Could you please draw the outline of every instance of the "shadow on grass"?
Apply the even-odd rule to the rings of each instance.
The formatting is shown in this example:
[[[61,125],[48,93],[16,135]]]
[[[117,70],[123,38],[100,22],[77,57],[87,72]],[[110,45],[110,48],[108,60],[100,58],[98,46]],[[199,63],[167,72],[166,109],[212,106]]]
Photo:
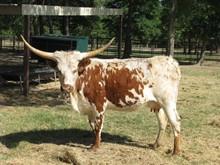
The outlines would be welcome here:
[[[92,132],[90,131],[78,129],[63,129],[61,130],[40,130],[24,132],[20,132],[8,134],[9,135],[0,136],[0,142],[8,148],[14,148],[18,147],[19,143],[23,141],[27,141],[27,142],[36,144],[49,143],[60,145],[62,145],[60,144],[66,145],[69,143],[83,144],[89,146],[84,148],[89,148],[93,142],[94,138]],[[131,140],[129,137],[116,135],[112,135],[108,133],[103,132],[102,135],[102,141],[105,142],[115,143],[123,145],[133,146],[142,148],[146,148],[147,146],[140,145]]]
[[[49,89],[45,88],[46,89],[32,90],[35,89],[37,85],[32,85],[30,86],[31,90],[28,97],[25,97],[22,92],[19,84],[12,83],[8,83],[6,84],[0,85],[0,92],[1,90],[0,97],[0,105],[9,106],[28,106],[26,107],[35,106],[39,106],[37,107],[44,106],[55,107],[64,104],[62,99],[58,99],[58,97],[61,93],[59,88],[53,88]]]

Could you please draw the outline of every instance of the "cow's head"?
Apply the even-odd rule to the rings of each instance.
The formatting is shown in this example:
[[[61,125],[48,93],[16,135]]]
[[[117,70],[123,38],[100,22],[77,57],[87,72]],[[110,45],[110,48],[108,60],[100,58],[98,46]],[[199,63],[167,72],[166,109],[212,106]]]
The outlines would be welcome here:
[[[106,45],[96,50],[88,52],[70,51],[55,51],[54,53],[42,51],[35,48],[28,44],[25,39],[21,35],[22,40],[23,40],[25,45],[29,48],[30,51],[38,56],[48,60],[52,62],[53,66],[57,69],[58,72],[61,85],[64,91],[68,93],[74,91],[74,85],[76,80],[79,75],[79,73],[83,69],[82,65],[83,66],[85,62],[89,61],[89,58],[93,57],[99,54],[108,48],[114,39],[110,40]]]

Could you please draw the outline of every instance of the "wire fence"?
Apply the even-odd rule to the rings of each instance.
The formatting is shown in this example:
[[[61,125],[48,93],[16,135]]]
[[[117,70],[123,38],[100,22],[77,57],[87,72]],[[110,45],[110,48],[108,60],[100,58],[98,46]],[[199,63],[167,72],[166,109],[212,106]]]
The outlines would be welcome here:
[[[131,57],[135,57],[142,58],[151,57],[157,55],[166,55],[166,45],[162,42],[157,42],[149,44],[141,44],[140,42],[136,41],[132,41],[132,52]],[[176,44],[175,51],[175,58],[179,61],[183,61],[183,60],[190,64],[198,62],[201,57],[201,47],[197,46],[195,46],[191,49],[190,54],[185,53],[188,52],[188,48],[183,49],[185,48],[180,44]],[[8,51],[18,53],[22,53],[24,49],[24,45],[20,38],[14,37],[1,37],[0,35],[0,52]],[[118,53],[119,53],[118,49],[118,45],[117,41],[113,41],[115,42],[104,52],[105,53],[100,55],[97,57],[104,58],[119,58]],[[98,48],[107,43],[110,39],[111,38],[90,38],[89,41],[88,50],[93,50]],[[121,53],[120,51],[121,56],[120,59],[122,57],[124,50],[124,42],[122,42],[121,47]],[[209,50],[209,54],[211,54],[213,50]]]

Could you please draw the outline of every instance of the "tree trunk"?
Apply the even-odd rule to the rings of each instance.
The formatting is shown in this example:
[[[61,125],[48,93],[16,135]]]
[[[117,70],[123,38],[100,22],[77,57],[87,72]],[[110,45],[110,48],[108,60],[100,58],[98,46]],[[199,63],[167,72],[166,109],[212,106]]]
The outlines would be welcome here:
[[[40,16],[38,17],[39,21],[39,29],[40,35],[44,34],[45,33],[44,28],[44,17],[42,16]],[[45,6],[45,0],[44,0],[41,2],[43,6],[44,4]],[[40,2],[39,1],[39,3],[40,3]]]
[[[62,34],[65,35],[69,35],[70,34],[69,29],[69,17],[68,16],[64,16],[63,18],[62,16]],[[63,0],[62,4],[65,6],[68,6],[69,4],[68,0]]]
[[[39,30],[37,25],[38,25],[37,17],[33,16],[32,17],[33,32],[33,35],[38,35],[39,34]]]
[[[219,53],[220,51],[220,43],[218,39],[217,40],[217,35],[216,35],[214,43],[215,51],[215,53]]]
[[[187,40],[184,34],[184,38],[183,36],[184,39],[183,44],[183,54],[188,54],[186,53],[187,51]]]
[[[67,16],[65,16],[61,19],[63,19],[62,22],[62,34],[65,35],[69,35],[69,17]]]
[[[216,49],[216,53],[219,53],[220,51],[220,45],[218,44],[217,43]]]
[[[188,42],[188,53],[190,56],[191,52],[191,47],[192,49],[191,41],[191,37],[189,33]]]
[[[174,52],[175,38],[175,14],[177,2],[177,0],[168,0],[169,6],[169,20],[168,35],[167,53],[167,55],[172,57],[174,56]]]
[[[129,6],[128,13],[127,24],[125,38],[125,45],[123,58],[130,58],[130,57],[132,50],[131,40],[132,32],[132,17],[134,10],[134,1],[136,0],[129,0]]]
[[[47,16],[48,24],[49,30],[49,34],[53,34],[53,28],[52,17],[51,16]],[[47,5],[51,5],[51,1],[50,0],[46,0],[45,3]]]
[[[40,35],[44,34],[44,25],[43,16],[39,16],[39,29]]]
[[[49,29],[49,33],[52,34],[53,34],[53,22],[51,16],[48,16],[47,19],[48,19]]]
[[[204,37],[203,35],[202,42],[201,51],[199,55],[200,57],[199,58],[198,65],[202,66],[202,65],[204,61],[206,48],[207,42],[207,37],[208,37],[206,32],[204,32]]]

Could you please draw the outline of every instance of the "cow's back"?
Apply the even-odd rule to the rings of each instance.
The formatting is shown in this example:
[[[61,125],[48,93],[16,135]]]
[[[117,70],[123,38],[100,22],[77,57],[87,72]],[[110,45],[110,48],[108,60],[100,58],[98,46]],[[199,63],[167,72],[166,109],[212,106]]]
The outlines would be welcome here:
[[[172,80],[179,81],[181,77],[180,69],[179,66],[178,62],[174,59],[170,57],[159,56],[155,56],[155,57],[147,59],[146,60],[148,63],[153,64],[148,68],[150,69],[154,76],[154,77],[164,79],[164,77],[167,79],[168,80]],[[162,76],[163,76],[163,77],[159,77]]]

